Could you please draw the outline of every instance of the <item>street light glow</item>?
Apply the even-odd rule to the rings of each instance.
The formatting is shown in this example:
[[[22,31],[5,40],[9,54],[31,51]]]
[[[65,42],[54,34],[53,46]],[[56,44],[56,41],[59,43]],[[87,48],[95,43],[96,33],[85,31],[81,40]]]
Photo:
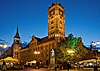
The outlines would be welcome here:
[[[5,44],[4,43],[3,48],[7,48],[7,44]]]
[[[34,54],[40,54],[40,52],[38,51],[34,51]]]
[[[100,41],[97,41],[96,44],[99,45],[100,43]]]
[[[92,42],[92,45],[95,46],[98,44],[96,42]]]
[[[93,46],[100,45],[100,42],[98,41],[96,42],[92,42],[92,44]]]
[[[2,43],[1,45],[0,43],[0,47],[3,47]]]
[[[6,48],[9,46],[6,44],[0,44],[0,47],[5,49]]]
[[[74,50],[69,50],[67,51],[69,54],[73,54],[74,52]]]

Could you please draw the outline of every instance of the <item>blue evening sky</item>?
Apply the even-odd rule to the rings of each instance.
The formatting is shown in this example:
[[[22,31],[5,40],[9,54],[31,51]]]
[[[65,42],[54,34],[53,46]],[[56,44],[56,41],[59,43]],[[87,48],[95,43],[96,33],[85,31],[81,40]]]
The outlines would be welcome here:
[[[62,5],[65,9],[65,33],[67,37],[71,32],[74,36],[78,37],[82,37],[83,42],[85,45],[89,45],[91,42],[92,41],[100,41],[100,0],[0,0],[0,39],[2,39],[8,42],[10,47],[13,42],[13,38],[16,33],[17,24],[19,28],[19,32],[21,39],[21,41],[24,41],[29,42],[31,40],[31,36],[34,35],[41,38],[47,36],[48,34],[48,7],[52,5],[52,3],[56,2],[57,1],[62,4]]]

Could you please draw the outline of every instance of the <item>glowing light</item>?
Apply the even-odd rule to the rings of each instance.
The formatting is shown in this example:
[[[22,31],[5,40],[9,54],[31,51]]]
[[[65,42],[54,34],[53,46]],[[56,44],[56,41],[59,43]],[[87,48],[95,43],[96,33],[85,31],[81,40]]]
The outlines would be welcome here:
[[[6,49],[8,45],[6,44],[0,44],[0,47],[5,49],[5,47]]]
[[[98,40],[96,43],[98,46],[100,43]]]
[[[1,45],[0,43],[0,47],[3,47],[2,43]]]
[[[95,46],[98,44],[96,42],[92,42],[92,45]]]
[[[40,52],[38,51],[34,51],[34,54],[40,54]]]
[[[35,54],[37,54],[36,50],[34,53]]]
[[[75,53],[74,50],[69,50],[67,51],[70,55],[71,54]]]
[[[90,66],[94,64],[93,63],[89,63]]]
[[[40,54],[40,52],[37,52],[37,54]]]
[[[34,60],[29,62],[27,63],[36,63],[38,61]]]
[[[55,33],[55,37],[58,37],[60,35],[56,34]]]
[[[5,44],[4,43],[3,48],[7,48],[7,44]]]

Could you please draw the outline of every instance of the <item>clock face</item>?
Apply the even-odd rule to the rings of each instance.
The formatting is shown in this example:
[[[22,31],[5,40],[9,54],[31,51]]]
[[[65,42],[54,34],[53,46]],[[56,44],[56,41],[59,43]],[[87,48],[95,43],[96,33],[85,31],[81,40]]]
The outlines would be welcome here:
[[[63,13],[61,10],[60,12],[61,16]]]
[[[51,10],[51,14],[54,14],[53,10],[52,12]]]
[[[50,11],[50,15],[54,15],[55,13],[55,8]]]
[[[63,12],[60,8],[59,10],[59,14],[63,16]]]

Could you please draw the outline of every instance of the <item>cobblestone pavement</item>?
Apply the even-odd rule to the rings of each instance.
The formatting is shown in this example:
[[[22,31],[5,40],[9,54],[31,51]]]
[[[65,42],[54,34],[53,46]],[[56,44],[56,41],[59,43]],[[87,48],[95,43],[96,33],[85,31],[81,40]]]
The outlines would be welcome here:
[[[30,68],[26,68],[22,70],[5,70],[8,71],[55,71],[54,69],[49,69],[45,68],[37,69]],[[69,70],[70,71],[94,71],[93,68],[86,68],[82,69],[73,69]],[[56,71],[68,71],[68,70],[59,70],[57,69]],[[97,70],[100,71],[100,68]]]

